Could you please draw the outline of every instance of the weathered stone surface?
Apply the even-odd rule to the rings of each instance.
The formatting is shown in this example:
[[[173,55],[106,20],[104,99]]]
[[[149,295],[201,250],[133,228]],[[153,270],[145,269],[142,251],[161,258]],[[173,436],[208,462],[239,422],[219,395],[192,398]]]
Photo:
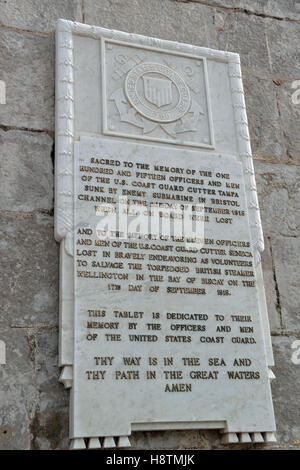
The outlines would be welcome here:
[[[274,276],[274,268],[272,256],[271,245],[270,239],[265,236],[265,248],[261,258],[262,260],[262,266],[264,282],[268,312],[271,332],[281,328],[280,308],[277,304],[277,300],[276,287]]]
[[[297,81],[287,82],[280,85],[277,90],[278,103],[283,130],[288,157],[296,162],[300,162],[300,138],[299,134],[300,124],[300,102],[299,98],[300,92],[300,80]]]
[[[284,21],[280,21],[270,18],[264,18],[257,16],[223,10],[216,12],[215,18],[215,22],[218,32],[219,48],[222,49],[239,53],[241,57],[241,62],[243,67],[264,78],[274,76],[277,78],[298,78],[300,66],[297,57],[299,56],[300,32],[300,26],[297,22]]]
[[[1,78],[6,84],[6,105],[0,105],[0,124],[8,126],[15,126],[25,128],[54,130],[54,38],[46,38],[34,36],[26,33],[22,34],[17,32],[0,29],[0,44],[1,56],[0,60]]]
[[[240,53],[241,64],[243,68],[265,77],[269,75],[271,71],[265,32],[266,24],[266,19],[242,13],[228,13],[220,13],[218,21],[218,29],[219,49]],[[224,20],[221,22],[220,14]]]
[[[36,377],[39,394],[39,399],[40,403],[39,410],[42,413],[46,411],[48,412],[56,408],[65,408],[68,404],[68,399],[69,391],[65,390],[63,385],[58,382],[60,371],[58,365],[58,339],[57,330],[56,328],[49,331],[42,331],[37,336],[37,352],[36,356],[37,364],[37,377]]]
[[[38,209],[51,210],[53,207],[53,164],[51,158],[53,143],[52,139],[47,134],[41,133],[31,133],[12,130],[6,131],[0,130],[0,142],[2,155],[0,161],[0,172],[4,177],[0,189],[0,209],[11,211],[32,211]]]
[[[58,382],[60,372],[58,366],[58,339],[57,330],[53,328],[53,331],[43,331],[37,334],[36,363],[36,379],[38,398],[38,407],[31,425],[31,448],[38,449],[67,449],[69,446],[68,433],[68,413],[69,391],[65,390],[62,384]]]
[[[243,73],[243,79],[244,87],[252,149],[254,156],[260,159],[269,159],[286,160],[287,158],[284,146],[277,105],[276,97],[275,86],[272,80],[265,80],[257,78],[253,75],[248,73]]]
[[[82,16],[80,0],[27,0],[23,1],[17,0],[0,0],[1,22],[4,25],[31,31],[50,32],[54,31],[57,19],[62,18],[77,21],[82,21]]]
[[[282,78],[286,77],[291,78],[299,78],[300,74],[300,66],[299,62],[300,48],[300,24],[283,21],[278,21],[270,19],[267,19],[265,24],[266,26],[266,33],[270,54],[271,68],[272,74]]]
[[[0,259],[2,278],[1,291],[0,325],[56,325],[58,320],[58,247],[53,237],[53,218],[47,215],[41,214],[21,215],[20,213],[16,215],[0,215]]]
[[[215,442],[220,441],[220,434],[216,431],[196,431],[192,430],[186,431],[164,431],[152,433],[150,432],[134,432],[130,438],[132,447],[133,445],[135,449],[175,449],[199,449],[208,450],[213,448]]]
[[[5,450],[30,449],[30,422],[33,416],[35,408],[34,366],[31,360],[31,346],[26,333],[25,329],[7,328],[0,327],[0,339],[6,342],[6,364],[0,366],[0,450]]]
[[[299,238],[279,238],[272,242],[272,249],[274,260],[275,270],[279,294],[283,327],[289,331],[293,330],[300,331],[300,275],[299,271],[300,259],[300,242]]]
[[[225,445],[221,443],[222,434],[216,430],[202,430],[198,431],[190,430],[186,431],[169,431],[153,432],[133,432],[130,438],[131,444],[134,449],[141,449],[145,450],[158,449],[186,450],[187,449],[214,450],[214,449],[231,450],[270,449],[268,448],[275,447],[265,443],[261,444],[245,443]],[[280,444],[275,446],[279,447]]]
[[[270,16],[278,18],[288,18],[294,20],[300,20],[300,6],[297,0],[227,0],[188,0],[191,1],[201,3],[208,3],[211,5],[228,8],[232,8],[236,10],[245,10],[252,13],[262,15]]]
[[[300,226],[299,215],[300,205],[299,200],[300,182],[300,170],[299,166],[286,165],[260,162],[254,160],[254,164],[256,173],[256,180],[263,228],[265,236],[271,235],[288,236],[296,237],[299,236]]]
[[[275,362],[275,366],[273,370],[277,379],[272,382],[272,390],[275,412],[275,416],[277,423],[277,434],[278,444],[282,449],[291,447],[300,448],[300,409],[299,405],[300,399],[299,379],[300,369],[300,364],[294,364],[291,359],[294,351],[291,347],[292,343],[298,338],[292,336],[288,337],[281,336],[273,337],[273,343]]]
[[[84,0],[85,22],[92,25],[98,25],[105,28],[111,28],[133,33],[157,37],[163,39],[171,40],[209,47],[216,47],[216,41],[215,28],[213,22],[213,9],[206,6],[189,3],[178,3],[171,0],[114,0],[112,9],[112,2],[108,0]]]

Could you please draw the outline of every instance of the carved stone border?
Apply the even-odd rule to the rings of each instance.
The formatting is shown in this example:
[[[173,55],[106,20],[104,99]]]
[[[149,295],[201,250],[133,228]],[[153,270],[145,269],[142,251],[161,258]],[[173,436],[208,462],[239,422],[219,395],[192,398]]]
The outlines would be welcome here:
[[[73,279],[70,279],[70,275],[73,271],[73,169],[74,112],[73,37],[71,23],[59,19],[57,26],[56,39],[56,103],[55,180],[55,239],[60,242],[60,264],[62,273],[67,275],[60,275],[59,325],[60,329],[59,338],[59,364],[62,368],[60,379],[67,389],[72,386],[73,372],[73,308],[74,298]]]
[[[264,241],[258,201],[255,177],[248,124],[243,86],[240,59],[239,55],[232,53],[229,58],[228,69],[231,89],[232,103],[234,115],[238,153],[243,166],[246,194],[247,205],[254,256],[257,286],[259,294],[259,303],[263,330],[267,364],[270,367],[274,365],[269,323],[266,303],[261,264],[261,257],[260,253],[264,250]],[[275,377],[270,369],[269,374],[270,381]]]

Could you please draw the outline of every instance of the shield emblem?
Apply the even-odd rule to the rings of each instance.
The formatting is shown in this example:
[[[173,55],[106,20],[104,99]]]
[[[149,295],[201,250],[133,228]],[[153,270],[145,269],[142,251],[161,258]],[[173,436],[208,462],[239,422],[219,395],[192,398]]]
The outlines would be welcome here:
[[[144,83],[144,87],[145,97],[150,103],[154,104],[159,107],[172,103],[172,82],[167,79],[158,78],[154,77],[143,77]]]

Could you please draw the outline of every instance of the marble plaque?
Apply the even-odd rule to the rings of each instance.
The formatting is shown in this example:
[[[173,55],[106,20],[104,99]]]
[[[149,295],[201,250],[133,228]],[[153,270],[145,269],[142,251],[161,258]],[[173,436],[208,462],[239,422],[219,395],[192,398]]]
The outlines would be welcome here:
[[[55,235],[61,246],[60,273],[60,380],[70,391],[70,428],[71,448],[127,447],[132,430],[219,429],[224,443],[274,442],[275,424],[270,386],[273,359],[260,258],[263,242],[241,75],[239,55],[60,20],[57,27],[56,152]]]

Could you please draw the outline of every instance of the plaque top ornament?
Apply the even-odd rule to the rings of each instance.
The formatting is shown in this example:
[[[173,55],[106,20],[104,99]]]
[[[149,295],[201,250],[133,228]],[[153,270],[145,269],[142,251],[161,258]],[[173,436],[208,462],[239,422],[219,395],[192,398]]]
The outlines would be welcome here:
[[[151,63],[141,63],[128,72],[125,82],[125,91],[128,99],[134,108],[143,116],[153,121],[167,123],[175,121],[184,116],[190,108],[190,95],[188,87],[184,81],[177,72],[166,66],[161,64]],[[138,90],[138,83],[143,77],[144,88],[140,94]],[[172,85],[176,87],[179,98],[174,100],[174,92],[172,89]],[[171,108],[167,110],[162,110],[159,108],[168,104],[172,104]]]

